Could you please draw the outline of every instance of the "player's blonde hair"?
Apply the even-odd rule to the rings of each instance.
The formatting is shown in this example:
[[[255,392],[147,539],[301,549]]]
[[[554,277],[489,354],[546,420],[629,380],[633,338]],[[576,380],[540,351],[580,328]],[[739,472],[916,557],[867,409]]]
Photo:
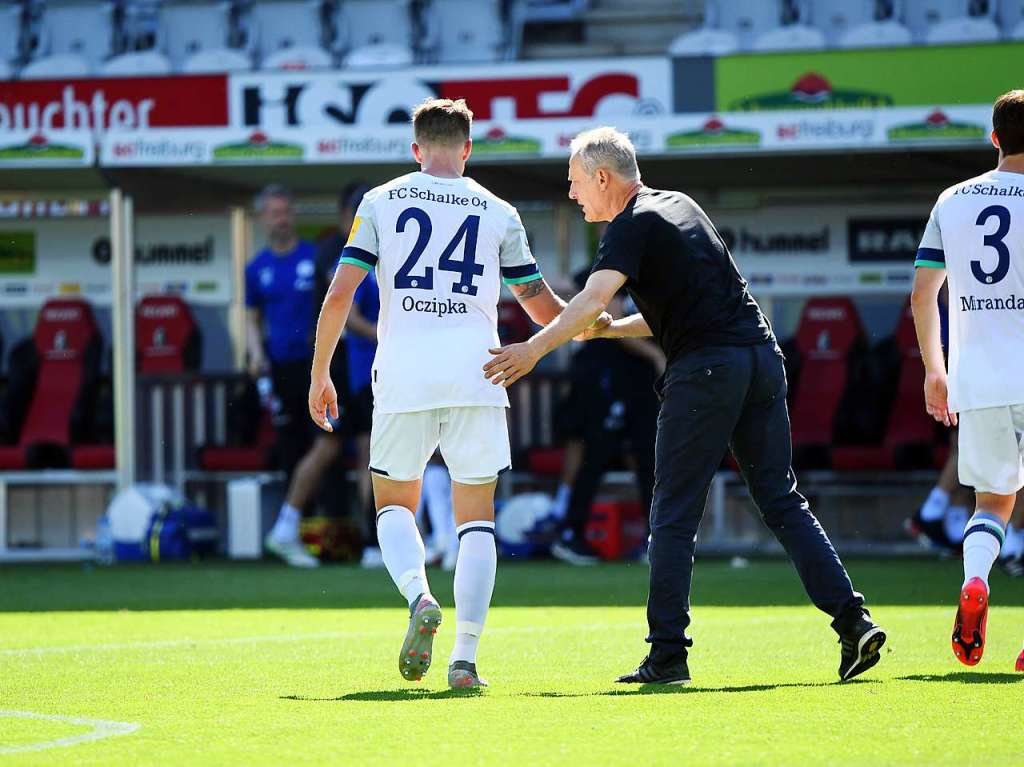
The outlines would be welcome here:
[[[570,144],[570,162],[577,157],[588,176],[593,176],[599,168],[604,168],[617,174],[627,181],[640,182],[640,173],[637,162],[635,149],[628,135],[613,128],[605,126],[585,131],[577,135]]]
[[[469,139],[472,126],[473,114],[463,99],[454,100],[448,99],[428,98],[413,109],[412,119],[415,142],[420,145],[447,146],[460,146]]]

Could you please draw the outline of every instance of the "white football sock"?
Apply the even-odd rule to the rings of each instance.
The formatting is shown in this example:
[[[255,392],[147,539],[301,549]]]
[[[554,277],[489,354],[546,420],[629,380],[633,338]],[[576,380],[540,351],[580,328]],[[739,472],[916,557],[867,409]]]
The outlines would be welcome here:
[[[497,557],[496,553],[493,522],[475,521],[458,526],[459,550],[454,582],[456,610],[456,640],[449,662],[460,661],[476,662],[477,649],[488,611],[495,580]]]
[[[967,508],[962,506],[949,506],[943,519],[944,531],[948,539],[955,545],[961,543],[964,537],[965,529],[968,523],[969,513]]]
[[[423,476],[421,497],[425,500],[432,530],[434,548],[443,551],[448,551],[453,545],[457,546],[457,541],[452,506],[451,480],[446,467],[435,464],[428,464]]]
[[[949,504],[950,497],[947,492],[936,486],[932,490],[919,511],[922,521],[935,521],[942,518]]]
[[[301,519],[301,512],[295,507],[286,502],[282,505],[274,525],[271,531],[271,536],[276,542],[283,543],[297,541],[299,536],[299,526]]]
[[[377,518],[377,535],[385,566],[396,585],[411,607],[419,595],[430,593],[425,571],[425,554],[423,542],[411,511],[398,505],[391,505],[379,510]]]
[[[1003,522],[993,514],[979,511],[973,515],[967,525],[963,542],[964,583],[975,577],[981,578],[988,586],[988,579],[991,569],[997,558],[1005,536]]]

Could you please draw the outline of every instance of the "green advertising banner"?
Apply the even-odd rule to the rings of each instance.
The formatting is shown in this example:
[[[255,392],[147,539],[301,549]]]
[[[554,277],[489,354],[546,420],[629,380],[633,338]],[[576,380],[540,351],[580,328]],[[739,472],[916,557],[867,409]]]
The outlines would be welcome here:
[[[715,110],[721,112],[815,109],[830,109],[973,104],[988,104],[1004,92],[1021,86],[1020,74],[1024,58],[1024,42],[1015,43],[953,46],[920,46],[892,49],[873,49],[723,56],[715,61]]]

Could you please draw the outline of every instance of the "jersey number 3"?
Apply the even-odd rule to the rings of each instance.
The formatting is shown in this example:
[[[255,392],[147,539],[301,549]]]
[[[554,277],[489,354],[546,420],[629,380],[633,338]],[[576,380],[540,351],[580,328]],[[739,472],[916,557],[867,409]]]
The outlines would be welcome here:
[[[484,273],[484,265],[475,262],[480,219],[478,215],[469,215],[463,222],[440,256],[437,268],[443,271],[456,272],[461,278],[451,287],[454,293],[464,295],[477,295],[478,289],[473,280]],[[422,275],[414,275],[413,271],[428,245],[432,232],[432,223],[428,214],[420,208],[411,207],[403,211],[397,220],[396,231],[401,234],[412,219],[418,224],[419,234],[410,254],[394,277],[395,289],[433,289],[434,267],[426,266]],[[456,260],[452,256],[463,241],[462,260]]]
[[[971,267],[974,277],[980,282],[987,284],[994,284],[1003,280],[1007,275],[1010,264],[1010,252],[1003,240],[1009,231],[1011,221],[1009,210],[1003,206],[993,205],[982,210],[976,221],[976,225],[983,226],[993,217],[998,218],[998,227],[993,233],[985,235],[983,241],[984,246],[993,248],[998,255],[998,262],[993,272],[986,272],[978,260],[971,260]]]

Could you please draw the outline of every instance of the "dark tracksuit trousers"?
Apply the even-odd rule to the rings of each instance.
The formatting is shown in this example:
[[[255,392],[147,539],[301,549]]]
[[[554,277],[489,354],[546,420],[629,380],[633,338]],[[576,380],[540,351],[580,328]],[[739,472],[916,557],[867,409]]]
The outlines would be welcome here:
[[[763,520],[787,551],[814,605],[834,618],[832,625],[839,633],[860,616],[864,597],[855,592],[836,551],[799,492],[791,466],[792,452],[790,423],[786,399],[787,387],[782,354],[774,342],[748,347],[709,347],[681,355],[668,366],[661,387],[662,403],[658,421],[654,497],[651,511],[650,576],[648,619],[652,661],[672,659],[692,644],[685,632],[690,622],[689,599],[696,535],[713,478],[727,449],[731,449]]]

